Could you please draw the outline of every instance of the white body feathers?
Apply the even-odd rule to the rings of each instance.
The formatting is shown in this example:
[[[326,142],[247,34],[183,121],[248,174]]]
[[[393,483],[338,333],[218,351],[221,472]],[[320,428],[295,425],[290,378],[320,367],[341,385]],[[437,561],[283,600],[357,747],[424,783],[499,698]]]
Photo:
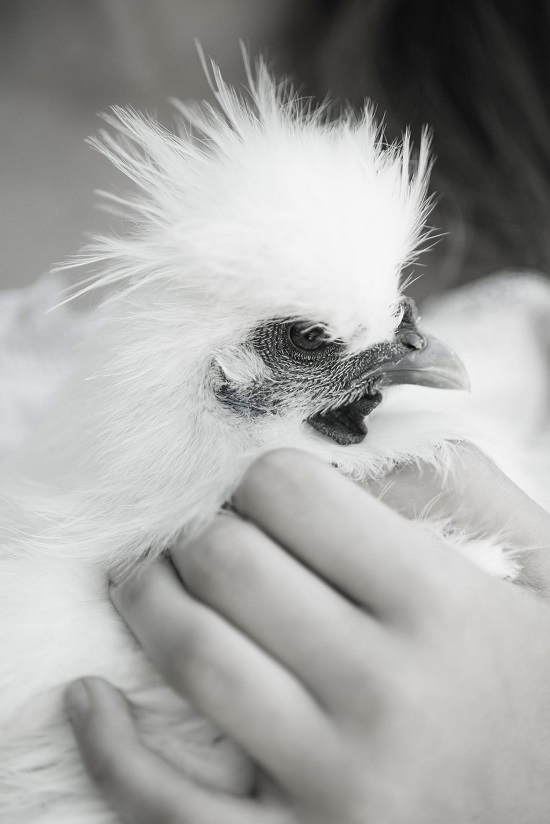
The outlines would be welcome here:
[[[120,574],[145,556],[157,555],[181,534],[201,530],[230,494],[248,461],[265,449],[285,445],[312,451],[358,480],[385,473],[397,460],[426,460],[452,472],[454,440],[474,440],[510,468],[510,456],[521,455],[523,475],[514,462],[516,477],[541,501],[550,489],[542,472],[537,474],[532,446],[542,443],[548,392],[542,336],[532,319],[550,308],[550,291],[542,281],[507,280],[507,289],[491,297],[490,310],[472,315],[465,298],[433,308],[431,319],[446,341],[455,345],[475,376],[473,396],[408,387],[392,389],[369,419],[369,434],[362,444],[341,447],[305,425],[309,399],[299,390],[277,414],[248,418],[222,406],[215,395],[213,364],[240,387],[270,379],[267,366],[247,343],[249,333],[266,319],[296,317],[318,319],[353,352],[390,338],[398,324],[399,274],[416,252],[426,214],[427,147],[413,165],[408,145],[385,146],[369,112],[330,122],[278,90],[261,66],[247,105],[216,77],[221,114],[207,108],[185,112],[189,124],[178,137],[131,113],[117,111],[118,140],[104,134],[100,149],[142,189],[138,197],[120,202],[134,215],[127,237],[99,239],[82,262],[102,265],[102,283],[115,288],[99,324],[82,348],[73,374],[44,423],[0,467],[0,820],[14,824],[115,822],[85,775],[61,707],[60,693],[67,680],[86,674],[104,675],[127,692],[136,705],[141,733],[147,742],[194,776],[234,792],[245,792],[251,777],[247,760],[163,685],[111,607],[107,593],[107,573]],[[519,369],[501,378],[490,373],[498,368],[501,340],[481,340],[487,322],[497,327],[510,308],[525,321],[525,333],[506,340],[530,356],[530,375]],[[497,539],[459,544],[495,574],[513,575],[514,565],[503,556]],[[522,398],[521,417],[505,414],[497,433],[490,409],[498,392],[503,399],[496,412],[503,412],[511,381],[523,381],[513,392]]]

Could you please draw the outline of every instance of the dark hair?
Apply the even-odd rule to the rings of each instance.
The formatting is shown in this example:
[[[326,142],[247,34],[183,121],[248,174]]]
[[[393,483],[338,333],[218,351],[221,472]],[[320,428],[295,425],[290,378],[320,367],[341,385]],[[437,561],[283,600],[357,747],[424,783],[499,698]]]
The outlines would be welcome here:
[[[369,96],[386,115],[388,137],[397,137],[409,124],[417,140],[424,124],[433,128],[433,147],[436,160],[432,188],[440,194],[432,221],[449,235],[436,249],[430,265],[439,267],[445,283],[472,278],[498,268],[537,268],[550,274],[550,27],[550,0],[461,0],[457,3],[438,0],[328,0],[310,3],[308,32],[296,74],[317,97],[336,96],[360,107]]]

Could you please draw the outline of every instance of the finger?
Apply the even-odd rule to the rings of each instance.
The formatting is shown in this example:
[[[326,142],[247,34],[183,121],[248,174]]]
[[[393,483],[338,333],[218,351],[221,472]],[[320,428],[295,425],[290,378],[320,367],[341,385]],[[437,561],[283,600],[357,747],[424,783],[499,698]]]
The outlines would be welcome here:
[[[521,572],[516,582],[536,590],[542,595],[550,597],[550,514],[532,500],[485,455],[471,444],[458,444],[452,470],[443,477],[439,469],[426,464],[418,465],[408,464],[400,466],[380,481],[368,483],[370,490],[407,517],[414,518],[427,514],[434,518],[450,516],[455,524],[471,534],[498,536],[508,546],[520,551]]]
[[[549,536],[550,515],[531,499],[498,468],[494,462],[474,446],[460,443],[456,448],[455,458],[451,469],[444,474],[437,467],[427,464],[405,464],[398,467],[380,480],[368,483],[368,488],[391,506],[410,518],[418,518],[427,513],[437,518],[452,516],[454,522],[469,532],[497,534],[503,532],[520,548],[529,548],[548,542]]]
[[[190,596],[167,563],[157,562],[111,591],[112,600],[148,655],[171,685],[197,708],[214,721],[256,761],[286,786],[293,786],[300,781],[296,765],[305,762],[305,755],[311,748],[328,747],[328,722],[313,698],[290,673],[216,613]]]
[[[235,503],[238,510],[315,571],[349,596],[384,618],[402,618],[428,607],[427,595],[462,576],[476,575],[475,568],[456,553],[449,552],[441,542],[419,525],[409,521],[328,466],[309,455],[291,450],[279,450],[264,455],[248,469],[235,495]]]
[[[330,702],[334,693],[342,694],[342,681],[349,680],[350,651],[369,651],[369,659],[378,659],[387,646],[386,632],[363,611],[357,608],[277,545],[253,524],[240,519],[220,516],[198,540],[172,549],[172,560],[189,590],[226,617],[288,668],[324,703]],[[326,665],[328,659],[331,663],[330,671]]]
[[[65,702],[82,757],[89,772],[101,791],[122,819],[130,824],[176,824],[219,824],[222,820],[226,824],[262,824],[267,822],[259,805],[251,799],[238,799],[206,790],[185,778],[172,767],[142,745],[138,738],[128,706],[120,693],[100,678],[88,678],[72,683],[66,691]]]

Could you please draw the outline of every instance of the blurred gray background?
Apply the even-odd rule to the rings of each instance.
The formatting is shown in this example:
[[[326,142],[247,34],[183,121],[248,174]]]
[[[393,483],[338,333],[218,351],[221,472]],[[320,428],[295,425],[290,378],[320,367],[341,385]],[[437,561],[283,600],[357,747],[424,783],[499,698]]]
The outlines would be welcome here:
[[[284,48],[293,0],[3,0],[0,12],[0,288],[25,286],[73,253],[86,241],[86,234],[104,230],[114,219],[96,208],[98,201],[93,189],[121,190],[128,185],[98,154],[85,144],[85,138],[102,126],[97,114],[116,103],[154,112],[169,125],[171,114],[167,99],[172,96],[182,99],[210,97],[193,40],[198,37],[207,53],[219,63],[227,79],[237,84],[244,80],[238,38],[245,39],[253,53],[263,48],[278,56],[277,67],[284,64]]]

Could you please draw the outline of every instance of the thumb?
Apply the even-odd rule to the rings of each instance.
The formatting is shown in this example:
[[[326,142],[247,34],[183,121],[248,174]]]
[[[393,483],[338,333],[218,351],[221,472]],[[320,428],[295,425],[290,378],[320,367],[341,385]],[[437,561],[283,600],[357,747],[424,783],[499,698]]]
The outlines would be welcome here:
[[[89,773],[104,796],[127,824],[158,824],[162,821],[184,822],[188,824],[268,824],[271,820],[254,799],[237,798],[212,791],[193,782],[176,771],[173,766],[142,745],[137,735],[128,704],[120,692],[101,678],[87,677],[69,685],[65,693],[65,704],[82,757]]]
[[[485,455],[474,446],[464,443],[457,446],[457,458],[452,470],[444,478],[434,466],[426,464],[406,464],[399,466],[382,479],[368,484],[369,490],[408,518],[418,518],[428,514],[434,518],[450,518],[455,525],[474,535],[499,535],[518,555],[521,570],[516,583],[531,589],[550,601],[550,514],[537,504],[516,485]]]

